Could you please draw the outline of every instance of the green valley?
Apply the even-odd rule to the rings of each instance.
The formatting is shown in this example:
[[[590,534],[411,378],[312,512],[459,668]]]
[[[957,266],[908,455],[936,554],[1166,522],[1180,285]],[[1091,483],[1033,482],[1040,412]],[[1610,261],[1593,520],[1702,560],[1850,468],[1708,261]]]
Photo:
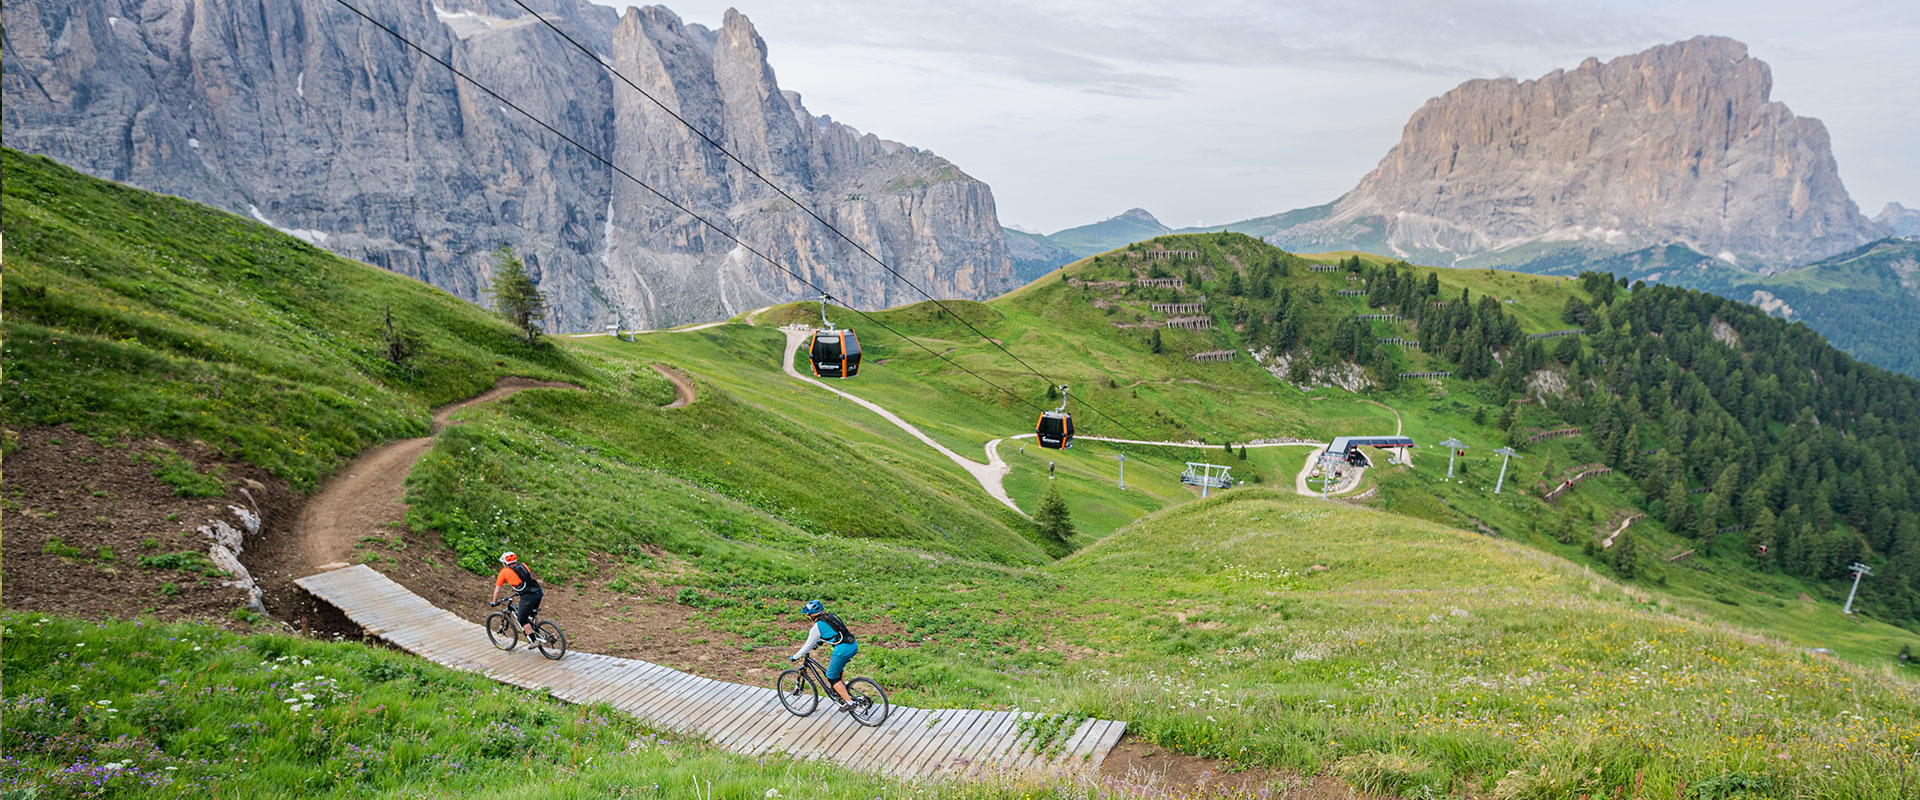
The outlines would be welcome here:
[[[191,454],[196,475],[245,470],[287,488],[266,534],[364,448],[428,432],[431,410],[515,375],[571,384],[464,409],[407,475],[405,518],[355,553],[422,597],[483,601],[495,555],[509,548],[542,571],[570,625],[614,618],[646,635],[572,646],[763,685],[798,641],[801,601],[822,598],[870,643],[855,663],[911,707],[1012,708],[1128,721],[1131,741],[1224,771],[1333,780],[1373,795],[1899,798],[1911,792],[1920,746],[1920,672],[1896,657],[1920,632],[1920,382],[1853,361],[1806,330],[1712,296],[1590,273],[1577,278],[1421,267],[1359,253],[1290,254],[1238,233],[1171,234],[1087,257],[995,300],[827,312],[865,345],[861,375],[833,386],[887,409],[965,460],[1003,459],[1008,509],[970,471],[875,413],[789,376],[784,326],[818,320],[818,306],[778,305],[697,330],[525,339],[499,318],[425,285],[328,254],[236,216],[88,178],[44,159],[5,152],[7,516],[5,790],[74,797],[102,785],[128,797],[254,793],[397,797],[452,795],[667,796],[799,796],[1079,797],[1136,791],[1101,777],[899,785],[827,764],[745,756],[659,734],[606,707],[575,708],[375,647],[299,637],[306,616],[217,612],[154,620],[144,599],[174,591],[226,597],[128,556],[200,545],[187,518],[74,519],[106,471],[170,487],[144,459],[163,449]],[[1411,435],[1411,464],[1373,463],[1340,499],[1296,490],[1319,445],[1339,435]],[[117,622],[75,618],[52,593],[19,589],[26,564],[52,581],[113,585],[129,597]],[[1082,438],[1066,452],[1032,445],[1036,410],[1061,404],[1048,384],[1063,384]],[[1228,465],[1242,484],[1204,499],[1178,478],[1190,460]],[[1066,499],[1077,531],[1056,539],[1029,520],[1051,489]],[[126,464],[55,470],[80,436]],[[1840,612],[1853,559],[1874,566],[1849,617]],[[679,409],[656,363],[690,375],[695,399]],[[253,561],[256,575],[283,588],[295,563]],[[388,307],[412,350],[394,359],[383,321]],[[678,649],[693,639],[726,657],[703,662]],[[1468,445],[1447,478],[1446,437]],[[1493,495],[1503,445],[1519,451]],[[242,504],[236,479],[211,493]]]

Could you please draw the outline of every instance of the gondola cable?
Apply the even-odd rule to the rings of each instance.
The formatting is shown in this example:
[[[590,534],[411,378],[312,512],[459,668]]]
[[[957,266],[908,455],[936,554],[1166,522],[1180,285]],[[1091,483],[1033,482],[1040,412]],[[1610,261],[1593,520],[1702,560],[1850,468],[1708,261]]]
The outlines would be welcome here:
[[[397,39],[413,50],[440,65],[573,147],[644,189],[669,205],[705,225],[769,264],[825,296],[826,290],[710,220],[663,193],[646,182],[556,128],[392,28],[367,14],[348,0],[334,0],[340,5]],[[847,307],[854,313],[988,385],[1038,411],[1045,410],[1021,395],[982,376],[865,312],[855,308]]]
[[[640,94],[726,157],[772,189],[896,278],[930,301],[974,333],[1050,385],[1060,385],[1057,381],[1041,372],[955,312],[824,218],[809,205],[800,200],[733,153],[720,142],[696,126],[618,70],[611,64],[521,0],[513,0],[517,5],[611,74]],[[1144,440],[1146,435],[1115,418],[1083,399],[1080,405]]]
[[[823,295],[827,294],[825,289],[743,240],[739,236],[672,198],[547,122],[391,27],[374,18],[348,0],[334,0],[340,5],[421,55],[434,62],[597,162],[637,185],[670,206],[708,227],[770,265]],[[977,380],[1036,411],[1044,414],[1047,410],[1018,393],[996,383],[864,311],[848,306],[847,310],[904,340]],[[1143,434],[1082,400],[1081,404],[1122,428],[1144,438]],[[1047,377],[982,334],[987,340],[1042,378]]]

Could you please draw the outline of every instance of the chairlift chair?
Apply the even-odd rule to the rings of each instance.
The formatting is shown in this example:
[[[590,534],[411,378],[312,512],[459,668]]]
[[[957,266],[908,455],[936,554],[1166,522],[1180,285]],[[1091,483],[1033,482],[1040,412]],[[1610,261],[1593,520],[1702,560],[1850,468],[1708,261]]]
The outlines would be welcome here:
[[[851,329],[836,329],[826,316],[827,295],[821,295],[822,328],[812,332],[809,344],[809,360],[814,376],[821,378],[851,378],[857,375],[861,357],[861,349],[855,332]]]
[[[1066,410],[1068,387],[1064,384],[1061,388],[1061,406],[1053,411],[1043,411],[1036,424],[1036,436],[1038,444],[1044,448],[1062,450],[1071,448],[1075,430],[1071,415]]]

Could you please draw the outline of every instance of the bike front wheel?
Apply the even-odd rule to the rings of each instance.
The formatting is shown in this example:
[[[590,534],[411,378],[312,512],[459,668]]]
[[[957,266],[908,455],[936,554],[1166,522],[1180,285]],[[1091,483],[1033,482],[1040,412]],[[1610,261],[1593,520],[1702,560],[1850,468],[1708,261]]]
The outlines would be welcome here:
[[[511,651],[517,646],[519,637],[518,628],[511,616],[503,612],[495,612],[486,619],[486,630],[491,643],[497,648],[504,651]]]
[[[857,677],[846,682],[846,688],[854,703],[854,707],[850,712],[856,722],[869,727],[877,727],[885,722],[890,713],[890,704],[882,687],[873,680],[863,677]]]
[[[819,700],[818,690],[800,669],[789,669],[782,672],[776,680],[776,692],[784,708],[794,715],[804,717],[809,715],[816,710]]]
[[[534,627],[533,633],[536,637],[533,642],[542,655],[551,660],[557,660],[563,657],[567,651],[567,640],[564,633],[558,625],[550,621],[540,621]]]

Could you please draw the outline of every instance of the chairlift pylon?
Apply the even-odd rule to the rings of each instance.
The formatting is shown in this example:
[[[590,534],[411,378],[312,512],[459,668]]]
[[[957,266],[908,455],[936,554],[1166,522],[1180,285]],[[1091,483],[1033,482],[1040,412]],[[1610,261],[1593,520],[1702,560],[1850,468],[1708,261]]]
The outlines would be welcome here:
[[[855,332],[851,329],[836,329],[826,315],[826,307],[830,296],[823,293],[820,297],[822,323],[820,328],[812,333],[809,344],[809,362],[815,377],[841,379],[854,377],[858,372],[861,356],[861,349]]]
[[[1061,394],[1061,405],[1055,410],[1042,412],[1036,424],[1036,438],[1039,445],[1044,448],[1062,450],[1071,448],[1075,430],[1071,415],[1066,409],[1069,386],[1063,384],[1060,388]]]

